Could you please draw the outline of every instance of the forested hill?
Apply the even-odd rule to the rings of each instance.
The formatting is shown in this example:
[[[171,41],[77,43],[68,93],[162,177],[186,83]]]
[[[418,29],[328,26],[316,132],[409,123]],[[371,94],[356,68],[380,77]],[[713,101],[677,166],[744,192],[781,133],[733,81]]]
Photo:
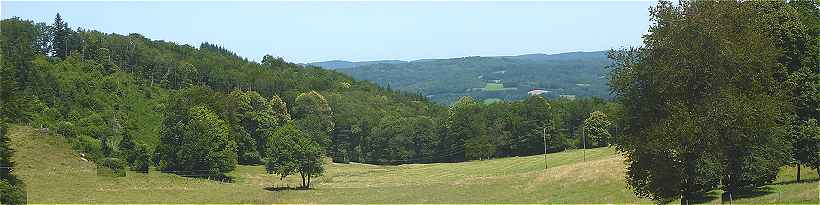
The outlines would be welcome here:
[[[54,23],[48,24],[13,18],[2,20],[0,43],[2,62],[0,73],[0,121],[24,124],[66,137],[76,149],[92,160],[105,163],[126,159],[129,167],[145,171],[151,166],[163,171],[216,170],[207,174],[219,174],[231,171],[235,164],[262,164],[267,159],[286,155],[272,153],[273,147],[288,148],[303,147],[296,151],[310,151],[311,156],[330,156],[337,162],[360,162],[380,164],[451,162],[498,157],[531,155],[544,152],[544,128],[549,126],[548,153],[578,146],[604,145],[603,141],[595,143],[579,140],[578,129],[591,112],[599,110],[617,120],[618,106],[596,98],[547,100],[537,95],[521,101],[485,104],[466,96],[450,108],[429,102],[424,96],[383,88],[369,81],[356,80],[340,72],[296,64],[268,55],[259,62],[249,61],[217,45],[203,43],[197,47],[150,39],[140,34],[119,35],[71,28],[57,14]],[[530,62],[522,58],[543,58],[542,55],[504,58],[472,58],[426,61],[425,65],[451,64],[479,68],[463,69],[473,78],[478,71],[490,72],[485,79],[492,78],[490,70],[514,62]],[[584,70],[593,68],[578,60],[560,60],[530,64],[536,66],[556,64],[548,69]],[[498,76],[534,76],[511,68],[506,72],[498,72]],[[214,160],[191,162],[190,153],[205,155]],[[400,65],[418,65],[420,61]],[[572,72],[556,72],[567,76]],[[197,149],[180,154],[185,149]],[[307,143],[298,145],[280,143]]]
[[[515,56],[480,57],[468,57],[448,59],[427,59],[407,62],[397,61],[374,61],[362,62],[330,61],[310,64],[345,73],[357,79],[372,81],[380,85],[404,91],[423,94],[434,101],[449,104],[455,101],[461,96],[471,96],[479,100],[493,101],[502,100],[519,100],[528,96],[527,92],[536,89],[546,90],[545,96],[555,98],[563,95],[583,97],[592,97],[609,98],[609,90],[606,84],[607,67],[610,63],[604,51],[595,52],[576,52],[556,54],[531,54]]]
[[[359,136],[369,134],[370,124],[378,123],[382,116],[417,117],[431,118],[428,113],[441,113],[444,107],[429,102],[422,96],[391,91],[369,82],[355,80],[344,74],[315,67],[298,65],[273,56],[266,56],[259,62],[247,60],[217,45],[204,43],[197,47],[150,39],[140,34],[111,34],[79,28],[72,29],[67,22],[57,18],[54,23],[39,23],[17,18],[3,19],[0,43],[2,47],[2,61],[0,99],[0,118],[16,123],[24,123],[58,132],[71,140],[78,149],[95,157],[105,157],[104,148],[108,145],[116,146],[124,137],[134,138],[137,143],[144,143],[151,147],[160,143],[160,133],[164,129],[162,121],[178,110],[203,105],[231,125],[256,122],[242,118],[258,114],[242,114],[240,106],[260,106],[254,103],[262,102],[264,108],[272,98],[283,100],[287,110],[293,110],[299,95],[316,90],[332,109],[332,131]],[[253,130],[247,130],[243,135],[258,136]]]

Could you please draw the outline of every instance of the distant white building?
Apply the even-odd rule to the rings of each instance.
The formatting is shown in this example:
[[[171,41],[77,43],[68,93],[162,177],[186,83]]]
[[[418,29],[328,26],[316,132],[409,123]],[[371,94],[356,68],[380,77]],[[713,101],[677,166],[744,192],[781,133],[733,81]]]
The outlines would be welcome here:
[[[528,92],[528,94],[532,96],[533,95],[540,95],[551,92],[552,91],[548,91],[541,89],[534,89]]]

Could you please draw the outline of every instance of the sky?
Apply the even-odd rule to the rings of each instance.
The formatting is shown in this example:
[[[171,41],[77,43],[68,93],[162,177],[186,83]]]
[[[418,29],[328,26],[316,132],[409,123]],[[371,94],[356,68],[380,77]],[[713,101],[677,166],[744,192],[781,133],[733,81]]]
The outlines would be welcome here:
[[[594,2],[589,1],[509,2],[240,2],[55,2],[1,1],[0,15],[4,19],[15,16],[39,22],[52,23],[56,13],[60,13],[69,26],[120,34],[139,33],[151,39],[168,41],[196,46],[203,42],[215,43],[251,60],[259,61],[265,54],[282,57],[291,62],[303,63],[332,60],[364,61],[369,60],[411,60],[435,58],[451,58],[469,56],[494,56],[539,53],[551,54],[578,51],[595,51],[641,45],[641,36],[647,31],[650,22],[648,9],[655,1],[616,1]]]

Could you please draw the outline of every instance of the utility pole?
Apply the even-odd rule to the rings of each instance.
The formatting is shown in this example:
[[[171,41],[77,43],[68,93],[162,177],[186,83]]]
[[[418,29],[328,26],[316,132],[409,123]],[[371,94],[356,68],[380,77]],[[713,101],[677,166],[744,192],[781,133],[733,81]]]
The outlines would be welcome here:
[[[585,158],[586,154],[585,155],[586,147],[586,143],[585,138],[584,129],[582,126],[581,132],[582,136],[583,152],[583,160],[585,163],[586,156]]]
[[[543,129],[544,145],[544,157],[545,167],[545,171],[548,167],[547,160],[547,152],[546,131],[547,127],[545,126]]]

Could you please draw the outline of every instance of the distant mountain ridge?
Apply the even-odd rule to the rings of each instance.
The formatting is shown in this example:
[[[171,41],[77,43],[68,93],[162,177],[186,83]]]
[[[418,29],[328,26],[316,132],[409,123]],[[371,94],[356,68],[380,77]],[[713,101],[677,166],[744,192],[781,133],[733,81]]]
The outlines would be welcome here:
[[[350,68],[360,66],[375,64],[393,64],[406,63],[409,61],[393,60],[388,60],[366,61],[361,61],[355,62],[340,60],[333,60],[329,61],[316,62],[304,64],[305,65],[317,66],[320,67],[333,70],[336,69]]]
[[[327,61],[307,64],[337,71],[350,75],[356,79],[372,81],[382,86],[405,91],[420,93],[437,102],[448,104],[453,102],[462,96],[471,96],[477,99],[492,102],[500,100],[517,100],[525,98],[530,90],[544,90],[543,95],[551,98],[564,97],[591,97],[610,98],[609,89],[606,83],[606,68],[610,63],[605,51],[594,51],[592,52],[573,52],[554,54],[528,54],[512,56],[491,56],[487,57],[477,56],[443,59],[423,59],[411,61],[394,60],[353,62],[347,61]]]
[[[376,64],[396,64],[416,62],[426,62],[440,60],[457,59],[459,58],[442,58],[440,59],[435,58],[421,59],[409,61],[399,60],[385,60],[363,61],[334,60],[306,63],[301,64],[303,65],[307,65],[320,67],[331,70],[348,68]],[[571,52],[552,54],[536,53],[511,56],[479,56],[459,57],[461,58],[478,57],[501,58],[505,58],[525,60],[576,60],[594,58],[604,51],[593,51],[591,52],[579,51],[577,52]]]

